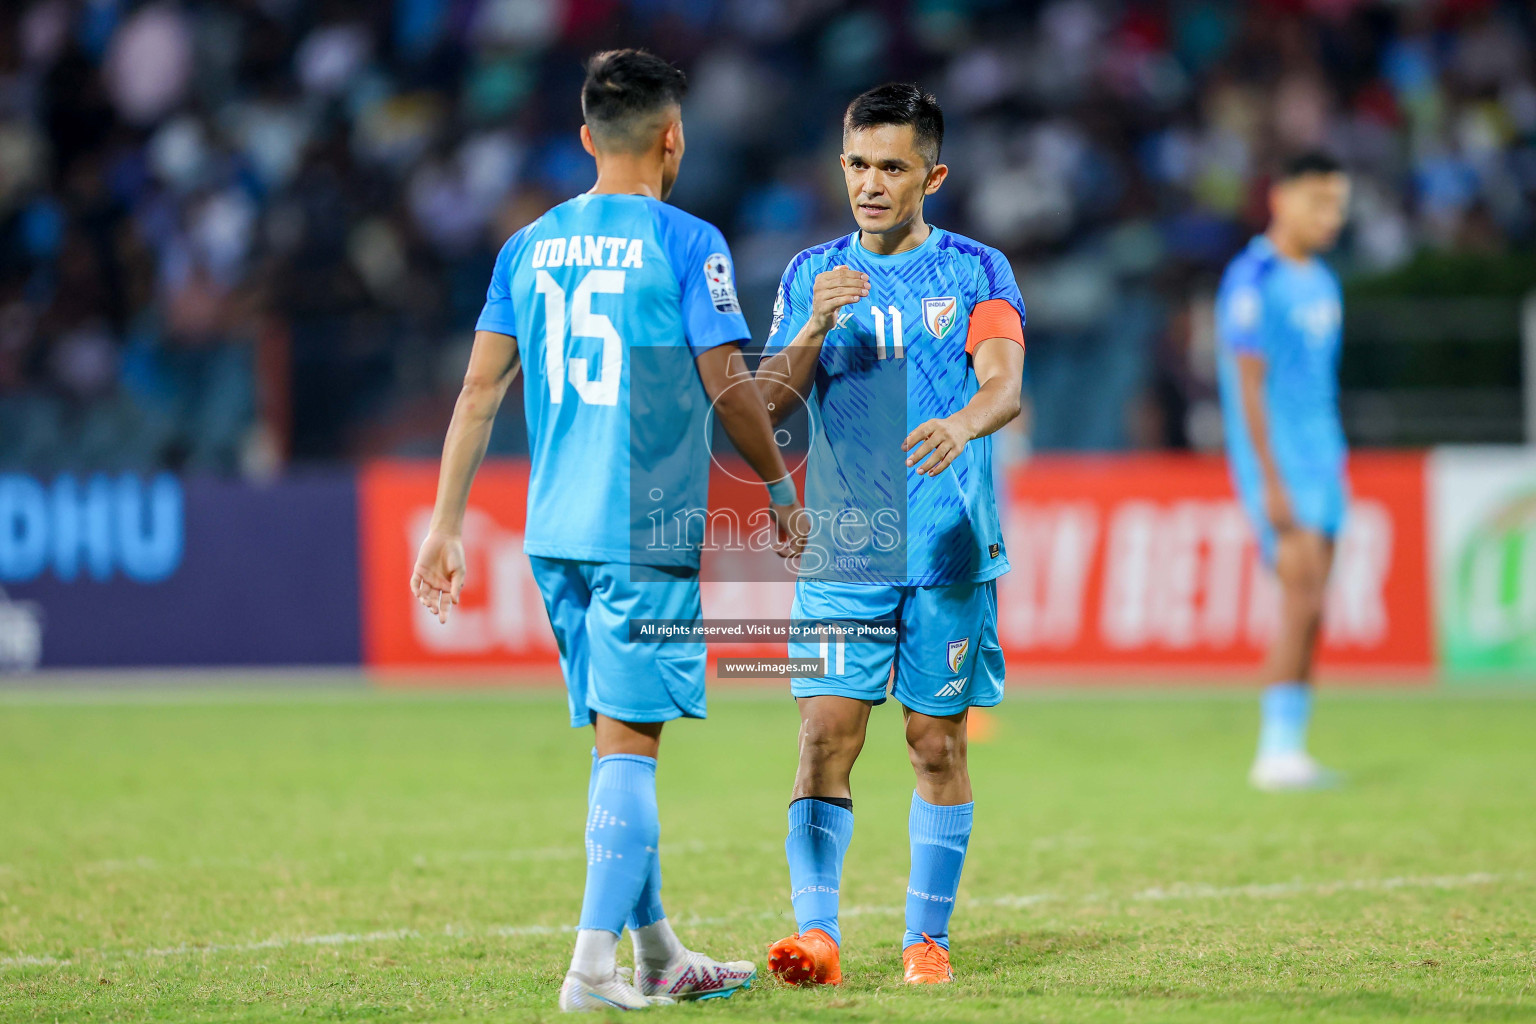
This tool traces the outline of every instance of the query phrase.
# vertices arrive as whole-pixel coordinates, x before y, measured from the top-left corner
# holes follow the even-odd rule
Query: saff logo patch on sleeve
[[[958,303],[956,297],[932,297],[923,299],[922,308],[923,320],[926,328],[934,337],[941,340],[950,332],[957,322]]]
[[[740,314],[741,310],[735,289],[731,262],[725,254],[716,252],[707,258],[704,265],[704,272],[713,306],[717,312]]]
[[[1235,290],[1230,297],[1228,309],[1232,324],[1242,330],[1251,330],[1258,326],[1262,311],[1262,301],[1257,288],[1246,286]]]

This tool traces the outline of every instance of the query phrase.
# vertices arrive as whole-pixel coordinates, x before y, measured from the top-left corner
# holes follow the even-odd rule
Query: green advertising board
[[[1536,449],[1462,448],[1435,451],[1430,470],[1435,595],[1442,663],[1452,681],[1492,676],[1521,678],[1536,685]]]

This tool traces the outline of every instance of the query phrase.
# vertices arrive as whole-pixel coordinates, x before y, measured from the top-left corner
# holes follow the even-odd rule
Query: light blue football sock
[[[659,835],[659,823],[655,790],[655,758],[617,753],[599,759],[591,793],[586,831],[587,875],[579,929],[601,929],[620,935],[627,920],[637,907],[642,890],[650,878]]]
[[[906,904],[906,929],[902,948],[922,942],[925,934],[940,946],[949,949],[948,927],[952,915],[972,826],[974,803],[947,806],[929,804],[914,792],[909,815],[909,832],[911,864]]]
[[[1307,733],[1312,703],[1312,687],[1302,682],[1284,682],[1271,685],[1264,692],[1261,699],[1262,722],[1258,750],[1259,756],[1304,752],[1307,745]]]
[[[839,890],[842,864],[852,837],[854,820],[852,811],[814,797],[795,800],[790,806],[788,814],[789,830],[785,846],[790,872],[792,901],[799,934],[819,928],[840,944],[838,920]]]
[[[652,853],[650,873],[638,899],[637,906],[627,919],[627,927],[632,931],[664,919],[665,915],[661,900],[661,887],[662,883],[659,852]],[[597,782],[599,757],[595,746],[591,752],[592,764],[589,778],[588,805],[590,811]]]
[[[632,931],[656,923],[666,917],[661,898],[662,877],[658,851],[651,853],[649,874],[639,896],[635,907],[627,919],[627,925]]]
[[[588,798],[588,807],[590,812],[597,784],[598,768],[600,760],[596,746],[591,749],[591,766],[589,775]]]

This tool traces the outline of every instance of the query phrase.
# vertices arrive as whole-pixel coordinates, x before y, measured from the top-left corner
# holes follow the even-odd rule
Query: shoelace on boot
[[[949,968],[945,950],[924,933],[922,947],[912,954],[913,964],[927,973],[941,974],[947,972]]]

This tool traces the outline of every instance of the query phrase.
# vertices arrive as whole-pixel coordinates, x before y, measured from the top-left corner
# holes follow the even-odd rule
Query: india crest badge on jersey
[[[944,339],[958,321],[958,300],[954,297],[930,297],[924,299],[922,305],[923,321],[929,332],[937,339]]]
[[[964,662],[968,651],[969,638],[949,641],[947,647],[948,662],[951,672],[959,673]]]

